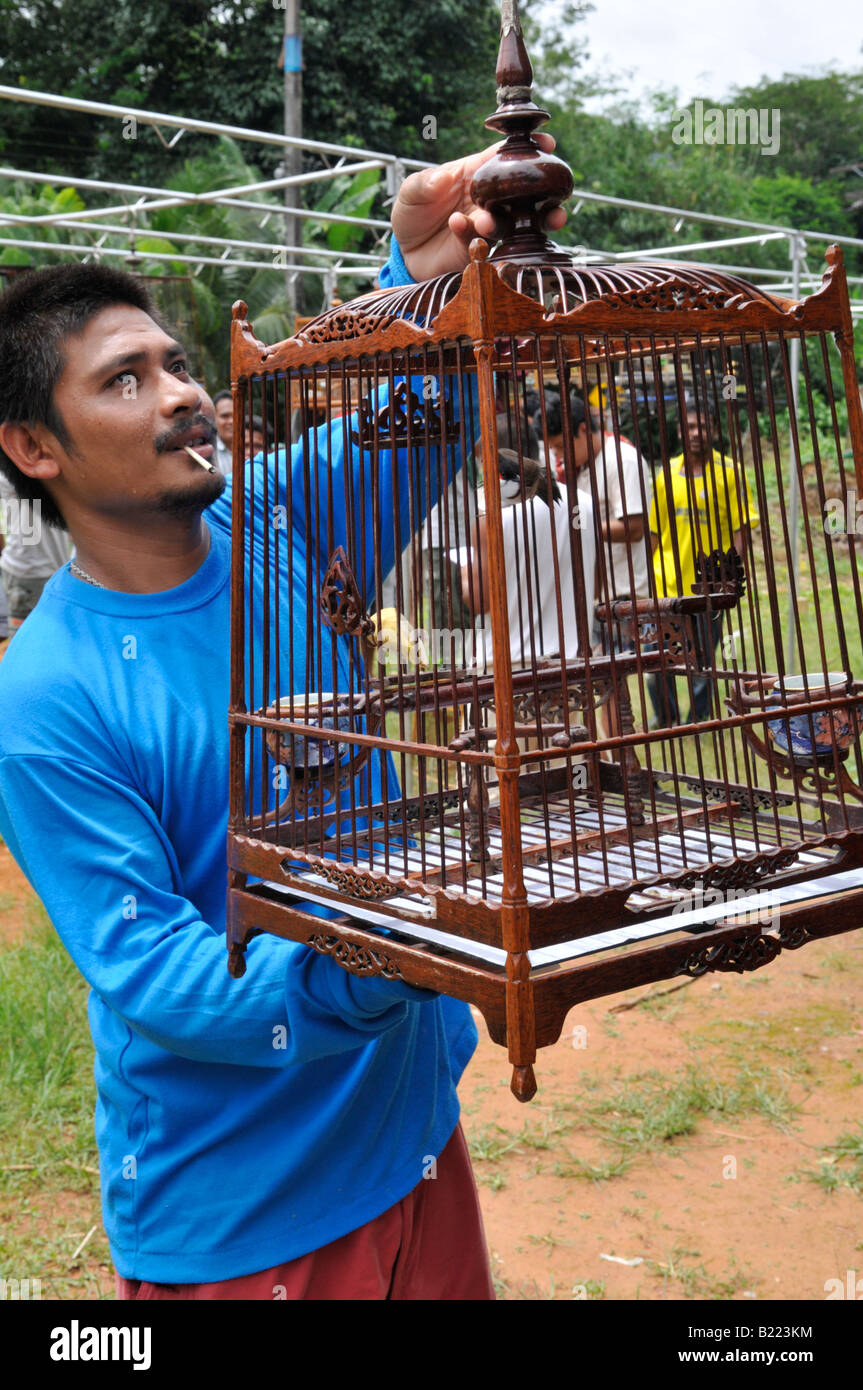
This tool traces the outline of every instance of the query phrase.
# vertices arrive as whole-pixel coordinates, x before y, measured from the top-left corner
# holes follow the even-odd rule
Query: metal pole
[[[300,23],[300,0],[284,0],[285,6],[284,40],[282,58],[284,82],[284,128],[286,138],[296,140],[302,137],[302,53]],[[298,146],[285,144],[284,153],[284,173],[295,177],[302,174],[302,151]],[[285,242],[296,245],[302,237],[302,224],[296,217],[285,215]],[[297,276],[292,274],[286,277],[286,295],[289,311],[295,314],[297,305]],[[286,186],[284,196],[285,210],[292,210],[300,194]]]
[[[196,233],[154,233],[147,227],[84,222],[70,222],[60,219],[52,223],[53,227],[123,236],[158,235],[165,240],[178,243],[190,242],[223,248],[272,252],[274,244],[233,238],[213,237]],[[287,244],[280,247],[281,251],[290,256],[308,256],[328,261],[341,262],[345,252],[321,248]],[[353,252],[351,257],[357,262],[368,262],[370,268],[380,269],[386,261],[383,256],[369,253]],[[32,220],[25,215],[0,212],[0,226],[11,225],[31,225]]]
[[[43,250],[58,254],[73,254],[98,259],[109,257],[135,261],[139,264],[144,261],[173,262],[195,265],[209,265],[236,268],[260,269],[281,272],[284,268],[296,273],[311,274],[326,277],[332,267],[307,264],[289,264],[285,267],[265,261],[226,259],[225,254],[218,258],[199,254],[188,255],[177,252],[167,253],[120,249],[102,245],[67,244],[2,237],[0,241],[0,246],[10,246],[30,250]],[[352,277],[376,279],[379,266],[365,264],[354,266],[339,266],[338,273],[345,278]]]
[[[790,431],[789,444],[791,453],[789,485],[789,526],[791,549],[789,560],[789,603],[786,636],[786,672],[792,675],[795,669],[795,613],[797,602],[799,533],[799,496],[798,473],[799,461],[794,443],[794,433]],[[801,262],[805,251],[805,242],[801,236],[793,236],[788,239],[791,258],[792,299],[800,299]],[[793,337],[790,346],[790,372],[792,400],[790,404],[796,422],[799,388],[800,342],[798,337]]]
[[[0,98],[120,119],[133,115],[139,123],[167,126],[204,134],[224,135],[239,140],[247,140],[284,146],[294,143],[306,150],[322,154],[332,154],[361,159],[372,158],[392,162],[398,157],[355,147],[304,139],[294,140],[282,134],[176,116],[168,113],[155,112],[145,109],[73,98],[57,94],[40,92],[30,89],[0,85]],[[412,169],[435,167],[430,162],[407,158],[401,161]]]
[[[200,195],[155,187],[91,179],[59,173],[46,174],[0,166],[0,179],[51,184],[62,182],[63,186],[86,189],[135,194],[140,198],[138,211],[146,211],[149,206],[144,199],[150,196],[172,199],[168,205],[160,202],[160,206],[179,206],[200,201]],[[361,218],[345,214],[319,212],[296,208],[292,211],[296,217],[335,222],[389,232],[391,222],[380,219]],[[31,223],[49,225],[89,217],[100,217],[125,213],[128,208],[128,203],[108,207],[86,209],[80,213],[63,213],[41,214],[28,219]],[[246,211],[261,211],[270,216],[274,214],[284,216],[284,209],[280,205],[260,203],[229,197],[222,191],[216,195],[208,194],[208,201],[217,205],[233,207]],[[336,177],[342,169],[322,171],[327,178]],[[358,167],[366,168],[383,167],[383,163],[368,162]],[[357,165],[349,165],[348,170],[356,169]]]

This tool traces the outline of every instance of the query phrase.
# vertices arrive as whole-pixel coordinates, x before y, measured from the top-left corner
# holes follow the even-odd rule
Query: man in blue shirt
[[[128,276],[99,267],[57,266],[17,281],[0,300],[0,467],[50,524],[66,525],[76,546],[76,559],[57,573],[0,668],[0,830],[90,986],[89,1013],[94,1043],[103,1212],[122,1297],[486,1299],[493,1296],[478,1204],[458,1120],[456,1085],[477,1041],[467,1006],[395,981],[353,977],[306,947],[262,935],[249,944],[245,977],[228,979],[224,944],[228,753],[230,491],[220,474],[204,472],[183,447],[212,452],[212,404],[189,375],[183,348],[157,321],[145,291]],[[491,218],[471,205],[467,189],[485,153],[407,179],[393,212],[394,243],[382,286],[463,268],[471,236],[493,234]]]

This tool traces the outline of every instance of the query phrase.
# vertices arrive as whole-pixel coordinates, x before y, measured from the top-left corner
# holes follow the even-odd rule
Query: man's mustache
[[[180,441],[188,437],[190,430],[200,428],[206,443],[213,443],[215,439],[215,424],[204,415],[199,413],[178,423],[170,430],[158,436],[155,441],[156,452],[164,452],[175,448]]]

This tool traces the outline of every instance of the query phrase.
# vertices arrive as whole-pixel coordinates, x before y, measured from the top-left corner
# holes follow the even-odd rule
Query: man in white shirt
[[[576,616],[577,606],[582,609],[588,630],[592,621],[596,550],[593,505],[588,491],[578,489],[575,500],[568,498],[566,488],[558,484],[560,497],[550,506],[543,489],[529,501],[503,507],[502,517],[504,564],[511,657],[514,669],[530,666],[534,660],[563,656],[569,661],[578,657],[580,653]],[[474,528],[472,563],[462,569],[463,594],[474,615],[484,615],[483,640],[479,643],[478,662],[491,670],[493,658],[489,611],[492,584],[483,497],[478,495],[478,517]],[[541,446],[532,427],[522,431],[522,446],[525,457],[539,459]],[[505,414],[498,417],[498,447],[513,447]],[[581,576],[576,571],[574,560],[581,553]]]
[[[626,597],[641,598],[650,594],[651,544],[646,521],[652,497],[652,488],[648,468],[633,445],[618,434],[603,430],[601,419],[593,412],[588,416],[583,400],[573,393],[570,398],[573,457],[578,474],[579,490],[587,492],[595,505],[600,521],[601,542],[597,581],[600,600]],[[597,655],[607,655],[613,642],[615,652],[632,651],[632,642],[621,640],[619,634],[605,626],[596,631],[594,651]],[[601,727],[608,736],[618,736],[622,731],[617,697],[613,693],[600,716]],[[562,433],[547,440],[551,448],[562,449],[563,438]],[[550,422],[551,429],[557,421],[555,416]]]
[[[601,573],[605,571],[608,597],[648,597],[651,550],[645,519],[649,511],[652,493],[649,471],[633,445],[618,434],[603,430],[601,420],[592,411],[589,423],[583,400],[574,394],[569,397],[574,462],[579,474],[579,490],[589,492],[601,520],[603,547]],[[559,411],[555,408],[547,411],[549,434],[547,442],[552,453],[561,454],[563,447],[562,425],[559,421]],[[591,454],[596,465],[591,466]]]
[[[231,391],[222,390],[213,397],[217,433],[212,461],[221,473],[227,477],[231,475],[232,465],[233,409]]]
[[[0,569],[8,605],[8,624],[10,637],[18,630],[38,601],[46,582],[57,569],[69,560],[71,550],[68,532],[43,523],[39,503],[19,500],[12,484],[0,472],[0,493],[5,541],[0,559]]]

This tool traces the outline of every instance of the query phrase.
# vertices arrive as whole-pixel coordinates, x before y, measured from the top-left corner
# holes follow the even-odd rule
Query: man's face
[[[263,452],[265,447],[265,442],[263,434],[258,431],[254,431],[252,435],[252,449],[251,456],[255,457]]]
[[[683,428],[688,449],[693,457],[702,458],[709,457],[712,449],[713,426],[709,412],[703,408],[690,408],[683,414]]]
[[[233,404],[231,399],[223,398],[215,405],[215,418],[218,435],[222,442],[227,448],[231,448],[233,436]]]
[[[573,445],[574,460],[577,472],[589,464],[591,456],[595,459],[601,456],[602,448],[602,434],[598,427],[594,427],[591,438],[588,432],[589,428],[587,421],[583,421],[579,426],[574,436]],[[592,422],[595,426],[597,422]]]
[[[143,311],[120,303],[94,315],[82,332],[64,343],[66,365],[54,391],[54,402],[70,437],[69,449],[51,449],[60,467],[60,476],[49,484],[61,509],[127,516],[136,512],[194,513],[208,507],[226,486],[221,473],[209,473],[183,450],[187,443],[209,461],[213,451],[213,405],[203,388],[191,379],[183,347],[169,336]]]

